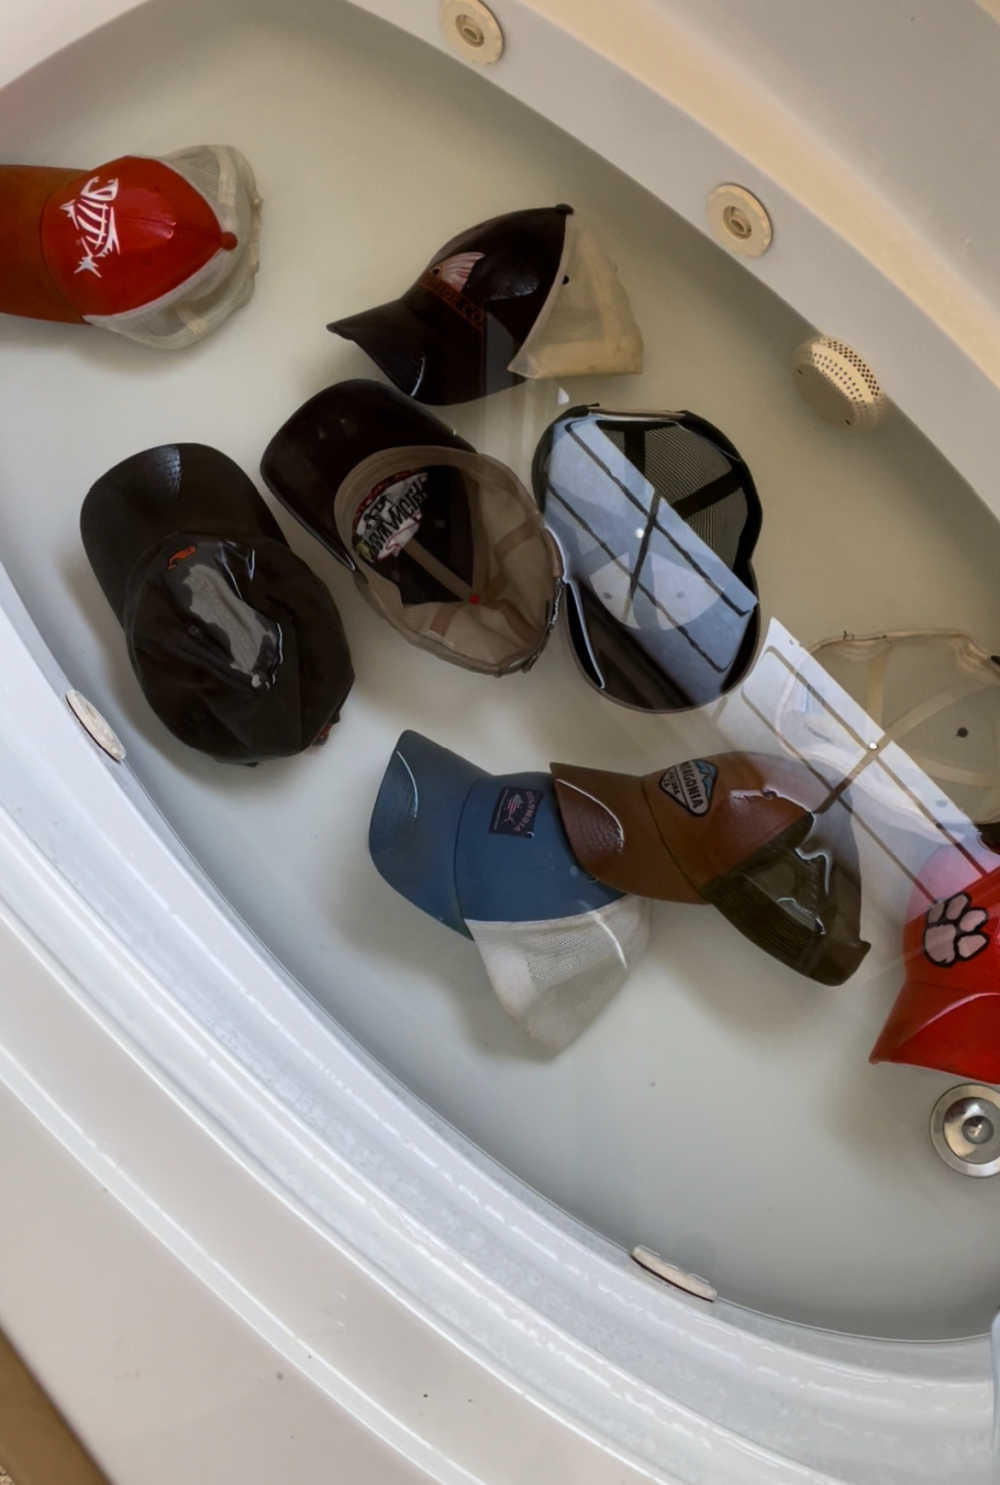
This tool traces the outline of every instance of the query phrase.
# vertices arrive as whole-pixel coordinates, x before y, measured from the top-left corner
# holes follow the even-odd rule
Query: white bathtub
[[[0,71],[3,157],[69,165],[218,138],[252,157],[266,205],[256,298],[202,348],[164,358],[107,336],[9,320],[0,327],[3,708],[0,900],[11,968],[0,1008],[0,1078],[51,1134],[265,1343],[412,1465],[441,1481],[984,1482],[992,1477],[988,1331],[1000,1288],[992,1244],[1000,1183],[961,1180],[936,1159],[925,1133],[929,1106],[955,1078],[865,1061],[900,978],[892,892],[865,907],[871,960],[843,990],[821,992],[683,908],[660,911],[651,957],[597,1026],[557,1062],[540,1061],[492,1001],[471,951],[388,893],[366,860],[366,817],[396,733],[412,725],[493,769],[543,767],[554,756],[639,770],[693,755],[733,719],[643,717],[603,703],[581,684],[561,630],[531,675],[498,683],[462,675],[406,650],[361,604],[334,563],[281,513],[291,544],[331,583],[350,637],[359,680],[330,743],[316,755],[248,771],[216,765],[174,742],[146,708],[76,534],[79,505],[92,480],[119,458],[154,443],[192,438],[220,446],[253,474],[269,435],[308,394],[368,367],[360,351],[326,335],[325,321],[397,292],[440,238],[498,210],[565,199],[591,214],[619,263],[647,340],[643,377],[573,388],[610,406],[690,407],[725,428],[753,468],[766,512],[756,568],[774,643],[918,623],[994,634],[1000,625],[992,430],[1000,407],[1000,342],[985,202],[973,232],[949,156],[928,160],[928,200],[907,177],[907,136],[891,129],[867,163],[828,86],[807,129],[804,38],[790,17],[784,51],[756,18],[664,6],[504,5],[505,60],[482,73],[445,57],[432,3],[103,3],[58,17],[24,16]],[[794,393],[790,353],[812,324],[854,343],[876,368],[899,411],[868,440],[820,424]],[[543,383],[454,410],[458,430],[523,471],[557,393]],[[701,236],[707,193],[735,179],[765,199],[776,227],[771,252],[745,266]],[[638,1242],[708,1276],[722,1297],[708,1306],[640,1272],[627,1253]],[[127,742],[125,766],[97,751],[64,704],[69,685],[84,690]],[[990,20],[969,6],[938,72],[998,46]],[[935,46],[936,7],[923,10],[908,66]]]

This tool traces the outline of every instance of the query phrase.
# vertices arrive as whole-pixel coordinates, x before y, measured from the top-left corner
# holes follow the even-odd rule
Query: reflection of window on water
[[[723,435],[693,414],[631,414],[576,407],[560,417],[544,435],[534,461],[533,484],[548,525],[561,545],[566,572],[570,633],[579,661],[594,685],[611,698],[645,709],[667,711],[701,705],[716,699],[744,674],[756,644],[758,603],[749,560],[760,528],[760,506],[749,470]]]
[[[754,667],[741,686],[718,705],[715,721],[740,746],[774,750],[775,742],[798,759],[831,790],[826,808],[849,811],[864,855],[865,887],[872,888],[883,906],[899,914],[901,889],[927,892],[919,872],[933,851],[950,844],[967,861],[969,881],[996,869],[997,859],[989,848],[990,828],[1000,815],[1000,667],[961,634],[927,632],[827,641],[810,654],[777,620],[772,620]]]

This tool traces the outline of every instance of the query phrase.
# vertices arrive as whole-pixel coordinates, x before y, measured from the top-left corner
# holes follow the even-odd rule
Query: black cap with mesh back
[[[544,307],[559,269],[570,206],[561,203],[553,207],[522,210],[495,217],[457,235],[439,249],[415,283],[399,299],[332,321],[327,329],[360,345],[398,389],[422,402],[441,405],[467,401],[515,385],[524,378],[508,369]]]
[[[339,615],[327,588],[289,548],[277,523],[245,473],[223,454],[202,444],[160,445],[126,459],[102,476],[86,495],[81,513],[81,536],[92,567],[126,635],[130,660],[148,701],[165,725],[185,743],[220,759],[248,763],[296,753],[316,742],[336,719],[353,682],[353,668]]]
[[[534,492],[548,525],[562,547],[567,579],[567,613],[574,650],[587,678],[608,698],[645,710],[670,711],[696,707],[718,698],[745,674],[754,656],[759,632],[759,603],[750,559],[761,528],[761,507],[750,472],[733,444],[711,424],[688,412],[657,414],[608,412],[596,406],[569,409],[546,430],[536,450],[532,473]]]

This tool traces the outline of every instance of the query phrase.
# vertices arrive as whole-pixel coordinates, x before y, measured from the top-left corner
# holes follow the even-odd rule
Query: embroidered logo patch
[[[74,273],[88,272],[100,278],[99,260],[121,252],[114,206],[120,184],[116,177],[102,184],[99,176],[95,175],[86,182],[79,195],[60,207],[78,231],[80,258]]]
[[[396,473],[375,486],[359,507],[354,519],[354,547],[358,554],[368,563],[377,563],[399,554],[419,529],[423,507],[428,495],[428,474],[426,470]]]
[[[475,328],[481,330],[485,322],[485,314],[482,306],[469,300],[464,293],[469,278],[476,265],[485,255],[479,252],[467,252],[453,255],[433,264],[424,270],[418,281],[420,286],[445,302]]]
[[[485,257],[482,252],[471,251],[454,255],[435,264],[429,270],[430,274],[437,277],[457,291],[464,289],[474,266]]]
[[[935,965],[946,967],[971,959],[988,946],[989,936],[982,931],[989,919],[986,910],[972,906],[970,896],[965,892],[935,902],[926,913],[923,939],[923,949],[926,956]]]
[[[704,760],[690,760],[666,769],[659,779],[659,788],[693,816],[703,816],[708,812],[712,799],[717,773],[716,766]]]
[[[505,786],[499,792],[489,828],[491,833],[529,838],[533,835],[533,827],[543,795],[541,790],[517,786]]]

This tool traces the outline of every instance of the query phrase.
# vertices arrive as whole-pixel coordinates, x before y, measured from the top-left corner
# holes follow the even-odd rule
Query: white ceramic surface
[[[253,158],[266,199],[264,263],[256,300],[209,345],[169,363],[112,340],[40,326],[4,325],[0,369],[16,434],[0,451],[5,563],[60,665],[122,732],[139,777],[225,895],[306,989],[412,1089],[525,1180],[618,1242],[642,1241],[710,1277],[726,1298],[810,1322],[894,1336],[953,1335],[985,1330],[994,1308],[995,1258],[984,1238],[997,1199],[989,1183],[962,1183],[933,1157],[922,1125],[943,1079],[908,1069],[868,1069],[863,1059],[899,978],[892,918],[870,904],[864,926],[875,944],[867,967],[844,991],[819,991],[763,960],[714,919],[707,934],[699,913],[662,908],[650,961],[588,1037],[556,1064],[538,1061],[492,1002],[471,950],[392,897],[364,859],[364,823],[385,758],[400,727],[416,726],[492,768],[539,766],[560,755],[637,769],[688,756],[715,740],[703,720],[640,719],[591,697],[573,669],[561,634],[530,677],[487,684],[410,652],[364,610],[339,570],[286,521],[293,544],[332,582],[353,644],[360,681],[331,742],[319,755],[247,774],[208,763],[174,744],[147,713],[77,541],[76,513],[89,480],[125,453],[158,441],[195,437],[218,444],[252,471],[267,436],[296,403],[332,379],[365,372],[365,359],[321,330],[327,317],[391,294],[452,229],[525,200],[568,199],[590,212],[617,257],[648,337],[644,378],[580,389],[613,405],[690,406],[722,425],[751,461],[766,505],[757,569],[767,612],[806,642],[842,627],[958,623],[987,641],[997,625],[995,522],[941,458],[900,418],[870,442],[844,440],[811,419],[791,388],[789,353],[806,327],[769,292],[643,192],[475,76],[346,9],[199,7],[148,5],[0,94],[0,126],[11,157],[84,164],[127,148],[155,150],[202,137],[230,138]],[[725,1389],[720,1412],[737,1435],[847,1478],[911,1478],[961,1458],[964,1479],[985,1467],[977,1431],[959,1425],[986,1410],[978,1350],[930,1348],[925,1368],[906,1347],[882,1356],[900,1388],[868,1384],[898,1421],[915,1408],[936,1442],[920,1450],[914,1411],[906,1449],[852,1443],[839,1421],[823,1436],[823,1381],[804,1363],[816,1413],[779,1426]],[[535,436],[556,407],[554,390],[528,388],[455,413],[462,432],[524,470]],[[755,1467],[716,1438],[711,1467],[721,1480]],[[744,1343],[722,1323],[705,1346],[736,1359]],[[714,1413],[704,1373],[685,1406]],[[659,1323],[662,1296],[638,1280],[651,1308],[643,1319]],[[747,1336],[772,1334],[747,1316]]]
[[[645,718],[604,703],[577,676],[561,629],[531,675],[497,682],[452,669],[407,648],[364,607],[337,566],[284,516],[291,541],[328,579],[342,606],[359,677],[340,724],[321,753],[247,772],[213,763],[176,744],[150,714],[127,665],[121,635],[81,552],[75,518],[88,483],[120,457],[156,442],[192,439],[216,444],[253,471],[265,441],[292,407],[326,383],[371,369],[361,352],[325,334],[325,320],[401,289],[434,247],[466,223],[524,203],[566,199],[591,218],[619,263],[647,340],[644,375],[566,389],[571,398],[625,406],[690,407],[725,428],[754,469],[766,515],[756,566],[765,608],[806,644],[836,630],[957,624],[986,642],[1000,628],[995,525],[948,467],[902,419],[872,440],[844,438],[815,421],[794,394],[789,355],[806,327],[746,273],[611,169],[450,61],[350,10],[241,20],[178,5],[140,11],[49,65],[3,120],[8,148],[36,159],[95,161],[124,147],[155,150],[191,134],[236,141],[254,162],[266,203],[263,268],[255,300],[206,346],[162,359],[108,337],[25,323],[4,326],[8,411],[20,433],[0,456],[6,500],[0,519],[7,568],[63,667],[123,733],[138,775],[233,905],[312,994],[419,1095],[528,1182],[628,1248],[640,1240],[710,1278],[730,1299],[799,1321],[890,1335],[962,1334],[987,1328],[999,1268],[976,1232],[1000,1202],[1000,1186],[963,1183],[940,1165],[925,1140],[925,1111],[947,1081],[933,1074],[867,1067],[866,1054],[899,983],[896,924],[867,912],[874,951],[843,990],[816,988],[754,950],[712,913],[660,906],[651,953],[598,1025],[557,1061],[542,1059],[496,1004],[473,950],[390,893],[366,859],[365,822],[396,734],[412,726],[493,770],[544,767],[552,757],[641,772],[719,746],[705,714]],[[454,411],[460,431],[525,474],[536,437],[556,409],[556,388],[541,382]]]

